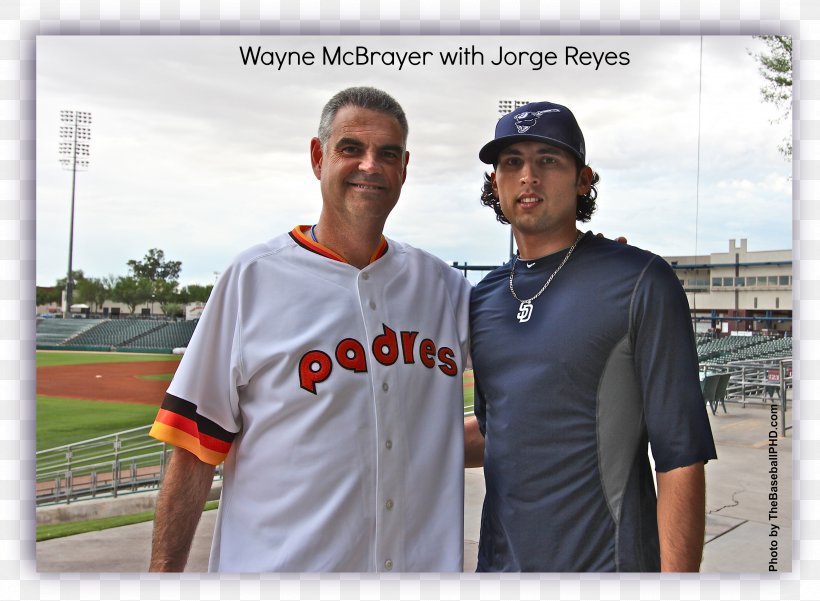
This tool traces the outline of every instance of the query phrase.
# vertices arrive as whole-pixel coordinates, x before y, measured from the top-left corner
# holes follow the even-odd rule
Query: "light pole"
[[[90,157],[91,123],[91,113],[87,112],[65,110],[60,112],[60,126],[59,161],[65,170],[72,170],[70,229],[65,305],[63,316],[67,318],[72,303],[74,286],[72,270],[73,254],[74,218],[76,179],[77,170],[84,170],[88,168]]]

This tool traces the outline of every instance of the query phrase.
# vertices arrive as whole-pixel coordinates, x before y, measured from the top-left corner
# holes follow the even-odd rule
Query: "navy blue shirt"
[[[486,483],[478,562],[478,571],[658,571],[660,567],[655,490],[646,446],[650,442],[656,470],[661,472],[717,458],[698,378],[698,362],[688,303],[674,271],[660,256],[586,233],[545,292],[534,301],[530,321],[518,323],[519,303],[509,291],[510,263],[492,272],[474,289],[471,301],[471,348],[475,377],[475,412],[485,439],[484,471]],[[513,285],[519,298],[531,298],[567,254],[565,250],[534,261],[517,261]]]

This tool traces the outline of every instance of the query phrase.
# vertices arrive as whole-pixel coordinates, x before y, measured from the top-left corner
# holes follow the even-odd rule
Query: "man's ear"
[[[404,161],[404,165],[402,179],[402,183],[403,185],[405,181],[407,176],[407,166],[409,163],[410,158],[410,154],[409,151],[405,151]]]
[[[321,171],[323,156],[322,145],[318,138],[315,137],[311,139],[310,146],[310,154],[312,169],[317,179],[321,180]]]
[[[593,173],[592,169],[588,166],[584,166],[579,173],[577,181],[577,195],[586,195],[590,190],[592,185]]]

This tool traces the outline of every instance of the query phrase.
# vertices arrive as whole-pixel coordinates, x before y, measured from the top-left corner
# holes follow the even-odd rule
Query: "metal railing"
[[[711,364],[701,365],[701,369],[705,374],[730,373],[731,377],[728,388],[725,401],[739,404],[744,407],[748,404],[753,405],[777,405],[780,412],[780,424],[781,436],[793,427],[786,423],[787,406],[793,401],[793,358],[778,358],[777,359],[736,361],[724,364]]]
[[[68,503],[102,497],[116,497],[120,495],[157,489],[164,473],[171,447],[148,436],[151,425],[36,452],[36,504]]]
[[[36,452],[36,502],[38,506],[129,494],[157,489],[163,478],[172,447],[147,435],[152,425],[148,425],[113,434]],[[793,426],[786,424],[786,411],[793,387],[792,358],[774,360],[737,362],[723,365],[710,364],[700,366],[705,373],[732,373],[725,401],[739,404],[778,405],[781,414],[780,423],[782,436]],[[473,413],[472,403],[464,406],[465,418]],[[216,469],[215,479],[222,478],[222,465]]]

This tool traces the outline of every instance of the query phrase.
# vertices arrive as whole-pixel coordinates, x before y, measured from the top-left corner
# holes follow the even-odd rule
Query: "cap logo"
[[[558,109],[554,108],[535,112],[529,112],[529,111],[517,114],[514,117],[516,127],[519,133],[524,133],[526,132],[537,123],[539,117],[546,113],[559,112],[561,111]]]

